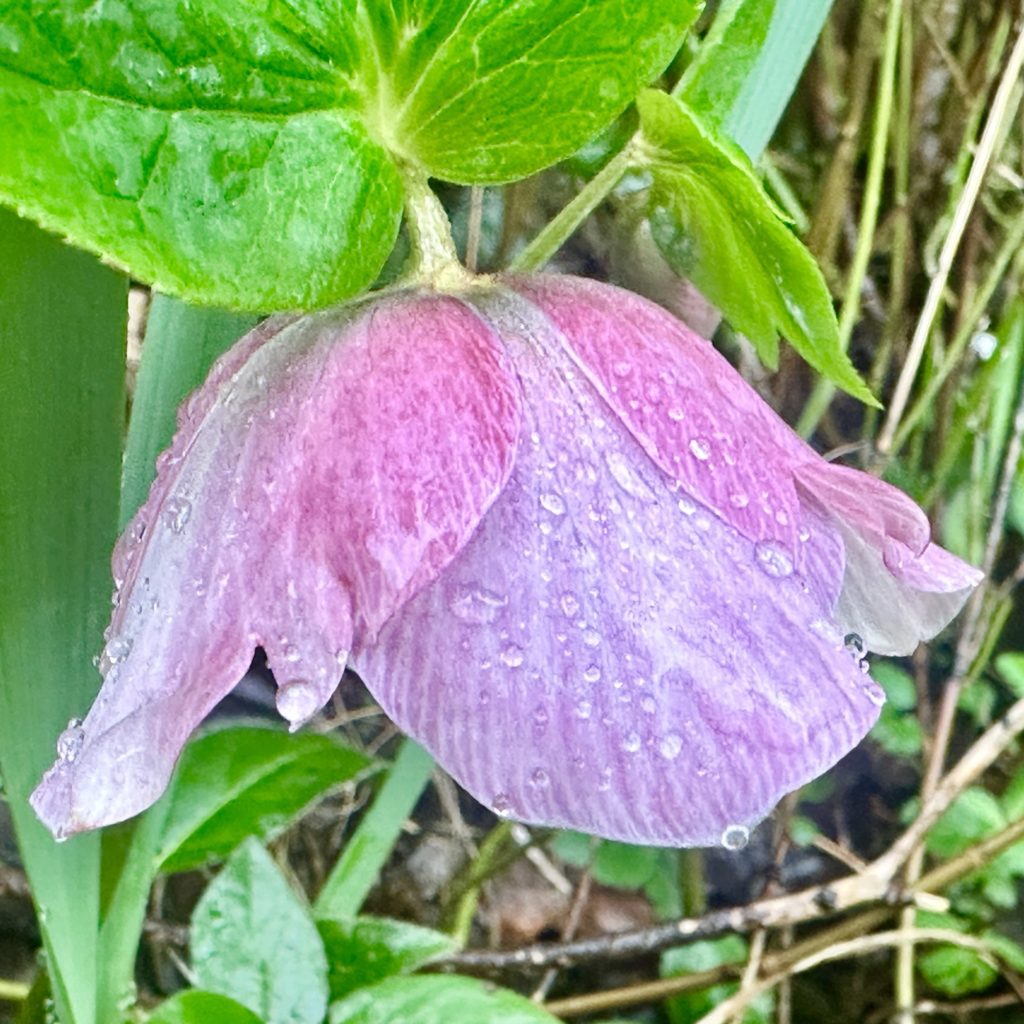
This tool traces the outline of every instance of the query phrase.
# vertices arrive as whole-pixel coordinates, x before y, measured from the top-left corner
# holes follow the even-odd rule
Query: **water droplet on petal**
[[[279,687],[275,697],[277,709],[281,716],[291,723],[292,732],[315,714],[322,705],[320,694],[314,684],[304,679],[292,679]]]
[[[843,639],[843,644],[848,652],[859,658],[865,653],[865,645],[861,636],[854,631],[845,635]]]
[[[692,455],[700,461],[705,461],[711,456],[711,448],[710,444],[706,439],[698,437],[691,440],[689,444],[689,449]]]
[[[741,850],[747,846],[750,836],[749,829],[741,825],[729,825],[724,830],[721,837],[721,844],[726,850],[735,851]]]
[[[628,361],[620,360],[614,363],[612,368],[615,375],[619,377],[626,377],[631,373],[632,367]]]
[[[165,505],[162,514],[163,521],[172,532],[180,534],[192,515],[192,503],[182,496],[172,496]]]
[[[575,712],[576,716],[582,719],[588,719],[592,712],[592,704],[588,699],[580,699],[575,706]]]
[[[548,773],[544,770],[540,768],[535,768],[531,774],[529,780],[531,785],[538,789],[544,789],[548,787],[550,780]]]
[[[499,611],[508,604],[508,596],[500,595],[479,587],[459,587],[451,602],[451,609],[456,616],[464,621],[481,624],[493,622]]]
[[[881,707],[886,703],[886,695],[883,689],[873,682],[863,686],[863,691],[866,697],[876,706]]]
[[[571,617],[575,617],[578,613],[580,609],[580,603],[576,596],[570,592],[565,592],[560,599],[560,605],[565,615]]]
[[[596,665],[590,665],[583,671],[583,679],[589,683],[595,683],[599,681],[601,677],[601,669]]]
[[[102,675],[106,675],[112,667],[124,661],[131,651],[132,643],[130,639],[122,637],[115,637],[110,639],[106,645],[100,658],[99,668]]]
[[[672,760],[676,758],[681,752],[683,745],[682,739],[678,734],[672,733],[668,733],[660,739],[658,746],[659,751],[665,759]]]
[[[635,753],[640,750],[642,743],[639,733],[631,730],[624,738],[622,744],[622,749],[628,753]]]
[[[657,702],[653,697],[646,695],[640,700],[640,706],[643,712],[647,714],[654,714],[657,709]]]
[[[673,406],[668,411],[668,415],[669,419],[675,422],[679,422],[683,420],[685,416],[685,413],[683,409],[677,406]]]
[[[501,817],[508,817],[511,813],[511,799],[507,793],[499,792],[494,797],[491,804],[493,812]]]
[[[554,492],[548,492],[540,495],[539,501],[543,508],[553,515],[558,516],[564,515],[566,511],[566,506],[562,497]]]
[[[57,741],[57,754],[60,761],[69,764],[75,761],[84,743],[85,735],[81,720],[77,718],[71,718],[67,726],[61,733]]]
[[[788,548],[774,541],[767,540],[756,542],[754,549],[755,556],[758,566],[766,575],[776,578],[784,578],[790,576],[794,570],[793,560]]]
[[[601,635],[596,629],[588,628],[583,631],[582,638],[585,645],[592,648],[599,646],[601,642]]]
[[[503,663],[511,668],[518,668],[523,664],[524,658],[524,653],[522,649],[514,644],[510,644],[501,651],[500,657]]]
[[[739,509],[746,508],[749,504],[749,497],[745,494],[741,493],[737,493],[730,496],[730,501],[733,506]]]

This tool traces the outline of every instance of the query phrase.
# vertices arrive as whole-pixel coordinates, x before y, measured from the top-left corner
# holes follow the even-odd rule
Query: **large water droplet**
[[[747,846],[750,836],[749,829],[744,826],[734,824],[726,827],[721,836],[721,844],[726,850],[735,851],[741,850]]]
[[[689,443],[689,449],[692,455],[700,461],[705,461],[711,456],[711,447],[709,442],[703,438],[698,437],[692,439]]]
[[[162,514],[163,521],[172,532],[180,534],[192,515],[192,506],[189,500],[180,496],[172,496],[165,505]]]
[[[843,639],[843,644],[847,651],[859,659],[865,653],[865,645],[861,636],[854,631],[845,635]]]
[[[589,683],[595,683],[599,681],[601,677],[601,669],[596,665],[590,665],[584,670],[583,675],[584,680]]]
[[[278,688],[275,699],[278,712],[289,722],[291,731],[295,731],[299,726],[313,716],[321,707],[321,697],[314,684],[304,679],[294,679],[286,682]]]
[[[510,644],[501,651],[500,657],[503,663],[511,668],[518,668],[523,664],[524,658],[524,653],[522,649],[514,644]]]
[[[75,761],[81,750],[85,737],[85,733],[80,719],[72,718],[59,736],[57,742],[57,754],[60,761],[69,764]]]
[[[510,796],[506,793],[500,792],[494,795],[492,802],[492,809],[494,813],[501,817],[506,817],[510,815],[512,809]]]
[[[480,587],[459,587],[451,602],[451,609],[456,616],[464,621],[481,624],[493,622],[499,611],[508,604],[508,595],[500,595]]]
[[[754,549],[755,558],[759,567],[766,575],[776,578],[784,578],[789,576],[795,571],[792,556],[787,548],[778,542],[767,540],[756,542]]]
[[[124,661],[131,651],[132,643],[130,639],[122,637],[112,637],[106,645],[101,656],[99,666],[101,674],[105,676],[112,667]]]
[[[665,759],[672,760],[679,756],[683,746],[682,738],[677,734],[673,733],[669,733],[661,738],[658,745],[659,751]]]
[[[553,515],[558,516],[564,515],[566,511],[566,506],[562,497],[556,493],[552,492],[547,492],[540,495],[539,501],[543,508]]]

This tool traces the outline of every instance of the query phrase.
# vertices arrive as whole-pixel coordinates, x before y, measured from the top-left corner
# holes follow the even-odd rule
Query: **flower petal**
[[[496,810],[533,822],[573,827],[631,841],[701,845],[734,840],[767,813],[781,795],[825,770],[855,744],[875,721],[882,695],[843,646],[822,593],[808,585],[780,543],[751,540],[687,496],[675,478],[656,465],[579,367],[580,356],[537,308],[508,293],[476,301],[499,330],[514,359],[524,392],[524,419],[516,466],[503,493],[443,575],[416,595],[384,626],[377,641],[356,644],[352,662],[394,721],[427,746],[465,787]],[[842,573],[842,549],[827,544],[814,550],[822,572]]]
[[[294,724],[306,719],[329,698],[341,675],[355,635],[372,637],[397,607],[449,563],[499,493],[513,464],[520,417],[518,387],[497,337],[470,308],[453,299],[414,293],[257,329],[228,353],[190,403],[146,503],[130,527],[113,560],[120,591],[100,667],[106,679],[72,757],[57,761],[32,798],[39,816],[57,833],[66,834],[129,817],[160,795],[188,734],[241,677],[257,644],[264,647],[279,685],[278,707]]]

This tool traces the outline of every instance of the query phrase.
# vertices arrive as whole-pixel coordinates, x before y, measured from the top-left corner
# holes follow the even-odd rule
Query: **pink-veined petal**
[[[810,587],[780,545],[766,550],[696,502],[657,465],[580,371],[563,338],[539,309],[511,294],[477,300],[506,340],[524,389],[524,420],[515,469],[503,493],[446,571],[399,610],[373,642],[356,644],[352,662],[394,721],[426,745],[470,792],[505,815],[641,842],[700,845],[735,836],[767,814],[781,795],[825,770],[855,744],[875,721],[882,695],[843,645],[820,589]],[[815,572],[842,574],[842,549],[829,544],[814,550]]]
[[[165,787],[177,756],[191,731],[242,676],[256,646],[263,645],[279,686],[278,709],[295,724],[310,716],[327,700],[341,676],[354,636],[372,637],[397,607],[449,563],[500,491],[512,466],[519,429],[518,384],[505,368],[506,354],[494,334],[470,308],[452,298],[410,294],[259,328],[228,353],[190,404],[149,497],[116,553],[115,572],[122,584],[101,663],[105,684],[83,724],[73,757],[59,758],[32,798],[37,814],[61,836],[128,817],[151,803]]]

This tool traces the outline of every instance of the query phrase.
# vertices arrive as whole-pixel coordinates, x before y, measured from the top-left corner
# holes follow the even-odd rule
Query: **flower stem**
[[[413,254],[410,277],[433,284],[439,284],[442,279],[452,276],[465,276],[466,272],[459,262],[448,217],[439,200],[429,185],[425,174],[417,169],[405,167],[403,175],[406,197],[406,218]]]
[[[539,269],[549,260],[618,183],[626,172],[637,160],[635,144],[638,136],[634,136],[581,190],[569,204],[512,260],[509,269],[515,271],[531,271]]]

